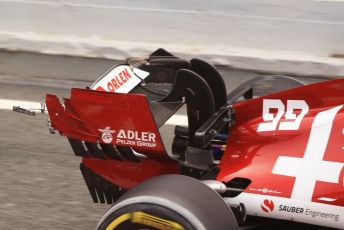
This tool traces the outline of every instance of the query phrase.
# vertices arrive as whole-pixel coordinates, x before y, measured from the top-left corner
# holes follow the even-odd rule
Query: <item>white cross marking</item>
[[[295,177],[295,181],[291,196],[292,199],[296,199],[308,201],[312,201],[313,194],[316,183],[318,181],[333,183],[339,183],[339,179],[341,171],[344,165],[344,163],[325,161],[323,160],[325,152],[329,139],[334,119],[339,110],[344,106],[342,105],[331,109],[318,113],[313,122],[307,147],[303,158],[280,156],[276,162],[274,167],[272,173],[287,176]]]

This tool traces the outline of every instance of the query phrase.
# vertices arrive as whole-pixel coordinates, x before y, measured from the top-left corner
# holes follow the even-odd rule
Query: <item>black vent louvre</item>
[[[70,143],[74,153],[77,156],[84,157],[88,157],[95,158],[103,160],[120,160],[118,161],[126,160],[134,162],[140,162],[140,159],[135,155],[133,151],[130,147],[118,146],[114,147],[113,145],[109,144],[100,144],[82,141],[70,138],[68,138],[69,142]]]
[[[94,202],[97,203],[102,203],[113,204],[125,191],[125,190],[116,185],[111,183],[95,173],[90,169],[86,167],[82,162],[80,165],[80,169],[91,196]]]

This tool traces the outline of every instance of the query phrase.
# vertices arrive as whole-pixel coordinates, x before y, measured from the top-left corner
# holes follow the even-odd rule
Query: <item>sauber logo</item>
[[[110,127],[106,127],[105,129],[97,129],[102,133],[101,137],[104,143],[108,144],[112,142],[113,141],[113,137],[112,134],[116,132],[114,130],[110,130]]]
[[[117,132],[114,144],[136,146],[153,148],[157,146],[156,141],[156,134],[151,132],[142,132],[129,130],[119,129]],[[110,127],[106,127],[105,129],[97,129],[102,133],[101,135],[102,141],[107,144],[109,144],[113,142],[114,135],[113,137],[113,134],[117,131],[115,130],[110,130]]]
[[[279,205],[279,207],[278,211],[283,212],[295,213],[299,214],[303,214],[305,209],[301,207],[297,207],[284,205]]]
[[[271,200],[265,199],[263,203],[261,204],[261,208],[264,212],[269,213],[273,211],[274,209],[274,202]]]
[[[307,208],[296,206],[283,205],[279,205],[277,211],[279,212],[283,212],[295,214],[299,215],[310,216],[313,218],[320,218],[330,220],[332,220],[336,222],[339,221],[340,217],[340,215],[331,212],[327,212],[323,210],[315,210],[312,208]]]

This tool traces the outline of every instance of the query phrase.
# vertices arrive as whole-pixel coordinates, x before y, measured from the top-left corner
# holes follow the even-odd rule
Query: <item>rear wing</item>
[[[46,103],[49,113],[52,128],[57,129],[60,133],[73,140],[82,140],[88,143],[97,143],[101,145],[111,145],[132,147],[137,151],[149,154],[153,157],[163,158],[168,157],[166,152],[146,98],[144,95],[112,93],[90,90],[79,89],[73,88],[71,92],[71,99],[64,98],[64,107],[55,95],[47,95],[46,99]]]

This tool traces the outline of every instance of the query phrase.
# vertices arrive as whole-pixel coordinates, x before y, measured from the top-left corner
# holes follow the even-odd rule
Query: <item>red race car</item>
[[[222,77],[213,66],[199,59],[185,60],[174,56],[163,49],[159,49],[146,58],[128,58],[125,63],[113,68],[101,77],[87,89],[72,89],[70,98],[61,103],[56,95],[47,95],[46,102],[49,113],[51,127],[68,138],[75,155],[82,157],[80,168],[94,202],[114,204],[98,223],[97,229],[133,229],[222,230],[237,229],[245,224],[246,215],[271,219],[288,220],[321,226],[344,229],[344,78],[306,85],[291,77],[268,76],[250,80],[228,94]],[[175,126],[172,151],[165,149],[158,129],[185,104],[188,126]],[[263,95],[254,89],[263,83],[270,93]]]

